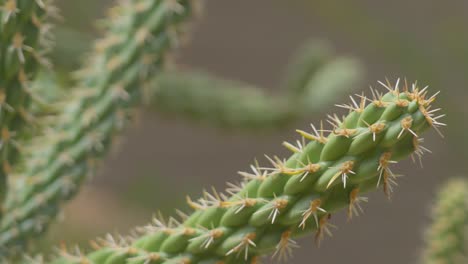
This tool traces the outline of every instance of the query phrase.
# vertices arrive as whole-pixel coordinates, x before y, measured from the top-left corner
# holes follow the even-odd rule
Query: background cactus
[[[39,64],[47,65],[48,63],[43,54],[50,48],[50,25],[47,20],[50,16],[56,15],[56,11],[50,1],[8,0],[2,0],[0,5],[0,106],[1,146],[0,162],[1,166],[0,175],[0,204],[4,201],[7,191],[7,176],[12,173],[12,165],[16,162],[18,153],[23,146],[17,141],[25,134],[31,134],[35,121],[29,110],[29,104],[31,100],[40,100],[40,96],[31,92],[31,82],[39,68]],[[28,129],[23,129],[24,123],[28,123]]]
[[[318,68],[302,73],[303,83],[289,83],[281,95],[267,95],[260,89],[248,84],[220,79],[203,72],[189,72],[185,73],[180,71],[167,72],[161,75],[154,81],[151,98],[154,98],[150,104],[157,110],[168,113],[176,113],[180,116],[186,115],[197,120],[203,120],[223,127],[238,128],[252,128],[263,129],[281,126],[292,122],[310,113],[318,112],[324,105],[332,103],[335,93],[353,90],[360,81],[362,74],[362,67],[356,60],[344,57],[331,60],[318,67],[317,56],[321,53],[316,50],[308,51],[299,53],[310,57],[308,63],[302,61],[301,65],[312,65]]]
[[[78,186],[84,178],[92,173],[96,164],[96,158],[106,152],[112,141],[114,133],[121,129],[132,112],[132,107],[141,100],[150,69],[156,71],[162,68],[167,59],[167,52],[178,43],[180,35],[185,29],[182,24],[193,11],[193,5],[188,1],[138,1],[134,3],[124,2],[113,10],[112,17],[106,22],[109,26],[108,35],[96,44],[95,55],[91,57],[85,68],[78,75],[80,79],[71,99],[56,103],[58,109],[65,108],[60,115],[53,118],[60,121],[41,136],[33,138],[29,145],[29,150],[24,158],[24,166],[19,169],[15,178],[10,187],[12,191],[5,205],[6,216],[1,223],[0,247],[5,248],[23,245],[29,237],[41,232],[49,222],[57,213],[61,202],[71,197],[76,191]]]
[[[203,120],[214,125],[228,128],[253,129],[277,127],[283,126],[311,113],[317,112],[325,106],[331,104],[338,94],[349,92],[356,89],[362,82],[364,71],[363,67],[357,59],[349,56],[337,56],[327,41],[313,39],[308,41],[295,52],[291,58],[283,78],[282,89],[278,95],[265,93],[263,88],[243,82],[223,79],[201,70],[187,69],[181,66],[158,75],[147,90],[150,94],[151,104],[156,110],[188,117],[197,120]],[[74,61],[68,59],[62,63],[61,57],[71,57],[87,47],[90,36],[80,33],[75,30],[61,27],[58,34],[66,35],[69,42],[66,49],[60,49],[55,55],[64,68],[68,68]],[[296,107],[299,103],[303,107]]]
[[[429,228],[426,235],[427,244],[423,255],[423,259],[422,263],[466,263],[468,260],[468,182],[463,178],[453,179],[446,183],[438,193],[436,203],[433,208],[432,217],[433,222]]]

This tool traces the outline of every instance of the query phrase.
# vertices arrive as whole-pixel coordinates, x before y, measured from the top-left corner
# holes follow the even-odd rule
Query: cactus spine
[[[81,181],[94,171],[96,159],[106,153],[117,131],[121,130],[126,121],[131,114],[132,108],[142,101],[150,72],[158,72],[167,61],[169,51],[178,44],[180,35],[185,31],[185,23],[192,13],[199,1],[189,0],[140,0],[138,1],[124,1],[112,11],[111,19],[107,20],[108,29],[106,37],[97,43],[95,51],[91,56],[87,65],[78,75],[77,86],[72,92],[71,100],[58,105],[62,113],[55,118],[56,125],[51,129],[45,130],[43,135],[34,138],[24,156],[24,166],[17,171],[17,176],[11,186],[12,190],[6,201],[6,214],[0,226],[0,252],[4,254],[16,246],[24,246],[27,240],[43,231],[59,209],[60,204],[75,193]]]
[[[423,155],[425,148],[420,145],[422,131],[442,125],[434,115],[438,110],[430,110],[435,96],[428,97],[426,89],[405,86],[403,92],[398,89],[398,81],[394,88],[387,84],[388,93],[382,95],[374,90],[371,98],[361,97],[361,102],[341,106],[351,111],[343,120],[333,115],[329,121],[334,127],[331,131],[313,129],[313,133],[297,130],[303,138],[296,144],[283,144],[294,153],[286,160],[267,157],[273,167],[251,166],[252,172],[240,172],[245,180],[242,185],[230,185],[225,194],[215,192],[205,192],[202,198],[195,201],[186,198],[194,212],[180,223],[172,217],[167,222],[162,219],[155,219],[151,225],[141,228],[144,234],[132,239],[116,239],[109,237],[95,243],[96,251],[86,255],[75,255],[65,250],[53,263],[59,264],[78,263],[189,263],[256,263],[259,256],[272,252],[282,258],[287,257],[291,249],[296,246],[293,238],[315,231],[318,242],[330,231],[329,219],[332,213],[342,208],[347,208],[349,218],[360,212],[360,204],[367,200],[362,194],[381,186],[388,196],[397,177],[390,169],[391,164],[411,154]],[[305,140],[311,141],[305,145]]]
[[[18,141],[26,131],[22,131],[23,125],[27,123],[33,126],[33,117],[29,112],[29,104],[32,99],[39,99],[31,91],[30,82],[37,72],[39,64],[48,64],[42,56],[50,44],[48,38],[50,26],[45,20],[56,11],[49,1],[13,0],[1,0],[0,5],[0,129],[1,133],[0,162],[0,203],[3,203],[7,192],[7,176],[12,173],[12,166],[16,161],[20,145]]]
[[[428,264],[458,264],[467,263],[468,259],[468,183],[466,179],[451,179],[440,191],[437,197],[436,202],[432,214],[433,222],[426,235],[427,244],[423,256],[423,263]]]

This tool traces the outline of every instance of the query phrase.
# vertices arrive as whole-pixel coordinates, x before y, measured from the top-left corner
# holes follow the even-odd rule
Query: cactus
[[[151,105],[155,109],[162,112],[187,116],[194,119],[201,120],[223,127],[234,128],[251,128],[262,129],[283,126],[301,117],[320,111],[324,105],[333,101],[337,94],[346,89],[351,90],[356,87],[362,73],[362,66],[352,58],[343,57],[331,60],[314,71],[303,72],[303,76],[307,76],[307,81],[301,83],[302,89],[299,94],[296,90],[299,84],[290,84],[282,94],[276,96],[262,93],[262,89],[244,83],[220,79],[203,72],[186,72],[176,71],[163,73],[155,79],[151,92]],[[301,66],[318,64],[313,57],[308,62],[302,61]],[[314,56],[320,53],[314,49]]]
[[[0,0],[0,215],[0,258],[6,262],[16,260],[16,253],[24,251],[32,239],[44,232],[58,213],[62,204],[73,197],[82,182],[93,173],[99,160],[108,152],[119,133],[142,103],[147,102],[156,110],[184,115],[231,128],[261,128],[276,127],[325,108],[345,89],[354,87],[361,74],[360,66],[355,60],[344,57],[335,58],[327,44],[315,41],[304,46],[289,64],[281,95],[268,95],[252,85],[219,79],[204,73],[165,72],[173,48],[183,42],[188,23],[201,1],[193,0],[145,0],[123,1],[110,11],[110,18],[103,21],[105,37],[97,42],[84,67],[69,81],[63,83],[54,72],[37,74],[41,68],[49,65],[43,54],[50,45],[47,19],[57,13],[49,0]],[[139,233],[130,237],[114,238],[110,236],[92,243],[94,250],[86,254],[79,251],[70,252],[64,247],[53,263],[201,263],[254,263],[266,253],[285,261],[297,245],[294,239],[314,232],[318,244],[330,231],[332,214],[345,208],[350,219],[362,211],[362,203],[368,200],[362,195],[381,187],[389,198],[398,176],[392,172],[391,165],[411,154],[420,158],[428,150],[422,146],[421,134],[428,129],[443,126],[435,109],[430,109],[437,95],[428,96],[427,88],[419,89],[416,84],[399,89],[399,81],[393,86],[382,83],[388,91],[382,94],[372,89],[372,97],[361,96],[347,105],[339,105],[350,112],[340,119],[337,115],[329,116],[330,131],[312,126],[312,132],[297,130],[302,138],[294,143],[282,143],[294,153],[287,159],[266,156],[271,166],[260,166],[257,161],[251,166],[252,172],[239,172],[243,178],[242,184],[229,184],[225,192],[204,192],[203,197],[196,200],[187,197],[188,205],[194,210],[189,216],[179,212],[181,219],[157,217],[152,224],[137,229]],[[435,224],[428,233],[428,246],[423,259],[428,263],[464,263],[467,259],[467,181],[460,180],[451,183],[441,193],[434,214]],[[40,258],[24,259],[25,263],[43,263]],[[69,59],[68,66],[74,65],[74,59]]]
[[[423,259],[422,263],[429,264],[460,264],[468,262],[468,183],[466,179],[459,178],[451,180],[445,184],[438,194],[432,213],[433,222],[426,235],[427,244],[423,254]]]
[[[309,40],[301,47],[298,50],[293,56],[287,67],[285,80],[283,85],[291,90],[292,96],[301,96],[306,88],[312,76],[320,70],[329,61],[333,54],[330,44],[322,40]]]
[[[0,123],[1,137],[0,160],[0,204],[4,202],[7,192],[7,178],[12,172],[12,168],[17,160],[21,145],[19,141],[24,134],[31,134],[34,123],[34,119],[29,110],[30,100],[40,100],[39,96],[31,92],[31,81],[39,68],[39,64],[48,65],[47,61],[43,56],[50,46],[49,33],[50,26],[47,22],[48,17],[55,15],[56,11],[50,1],[12,0],[1,0],[0,5]],[[28,130],[22,128],[28,122]]]
[[[183,223],[171,218],[167,221],[161,218],[155,219],[153,223],[140,229],[144,234],[131,239],[107,237],[94,243],[95,251],[85,255],[81,253],[75,254],[64,249],[53,264],[77,263],[255,263],[261,255],[270,253],[281,258],[286,258],[297,244],[293,239],[315,231],[318,243],[330,230],[330,215],[343,208],[347,208],[349,219],[360,212],[362,203],[368,200],[361,195],[380,187],[389,195],[398,175],[392,172],[391,165],[411,154],[422,156],[427,149],[421,146],[421,133],[429,128],[443,126],[434,115],[439,109],[430,110],[436,95],[428,97],[426,88],[420,89],[413,85],[410,90],[406,84],[402,92],[398,89],[398,82],[393,88],[388,84],[383,84],[389,91],[384,95],[372,90],[373,98],[360,97],[360,102],[342,106],[351,112],[342,119],[332,115],[328,121],[334,127],[329,131],[313,127],[313,133],[297,130],[302,137],[296,144],[284,143],[293,153],[288,159],[266,157],[273,167],[262,167],[256,163],[251,166],[253,172],[239,172],[245,179],[241,185],[230,184],[225,194],[215,191],[205,192],[202,198],[194,201],[187,196],[188,203],[195,211],[189,216],[182,216]],[[306,145],[304,140],[311,140]]]
[[[184,115],[193,119],[206,121],[222,127],[237,128],[254,128],[263,129],[281,126],[295,119],[298,114],[293,105],[288,102],[286,97],[282,96],[270,96],[263,93],[261,88],[257,88],[243,83],[224,80],[211,76],[207,73],[195,72],[191,72],[185,73],[177,71],[173,72],[167,72],[159,76],[155,79],[151,104],[152,108],[163,113]]]
[[[285,74],[284,88],[279,95],[269,95],[262,92],[262,88],[236,81],[225,80],[202,71],[172,71],[163,73],[157,77],[151,90],[151,104],[155,109],[163,112],[191,118],[226,128],[261,129],[276,127],[281,127],[307,115],[318,112],[336,99],[337,95],[354,90],[360,83],[364,72],[362,64],[352,57],[342,56],[333,56],[330,45],[321,41],[308,41],[304,46],[300,48],[292,58]]]
[[[364,70],[360,62],[354,58],[346,56],[338,56],[333,53],[330,43],[319,40],[309,40],[295,52],[288,65],[280,93],[272,95],[262,92],[263,88],[237,81],[225,80],[200,70],[172,70],[158,75],[149,89],[151,93],[151,104],[156,110],[171,114],[183,115],[189,118],[199,120],[225,128],[256,129],[276,128],[292,122],[311,113],[319,112],[323,107],[332,103],[339,95],[348,93],[358,87],[361,82]],[[73,60],[68,59],[79,50],[87,46],[87,41],[91,37],[68,28],[61,28],[59,33],[67,36],[67,46],[60,49],[58,53],[58,60],[62,63],[73,64]]]
[[[110,19],[105,22],[108,26],[106,37],[98,42],[85,67],[78,75],[77,86],[64,101],[55,105],[60,114],[54,118],[54,125],[40,136],[33,138],[23,156],[23,165],[18,168],[10,186],[11,191],[5,203],[5,215],[0,225],[0,255],[4,255],[13,250],[15,246],[23,247],[29,238],[41,233],[57,213],[61,203],[73,195],[81,181],[93,173],[97,158],[105,154],[117,132],[121,130],[126,121],[132,114],[132,108],[144,99],[145,88],[148,84],[149,72],[158,72],[168,60],[168,52],[180,42],[180,35],[186,31],[186,22],[199,2],[190,0],[172,1],[141,0],[132,2],[123,2],[113,10]]]
[[[362,64],[353,57],[336,55],[328,42],[313,39],[308,41],[294,53],[288,65],[280,93],[272,95],[262,92],[263,88],[238,81],[226,80],[203,71],[197,70],[172,70],[157,75],[149,89],[151,105],[155,110],[199,120],[225,128],[256,129],[276,128],[291,123],[297,119],[319,111],[325,106],[335,101],[336,97],[349,92],[360,86],[364,70]],[[59,27],[58,35],[66,35],[66,47],[59,46],[56,56],[61,66],[73,64],[72,57],[86,47],[90,36],[69,28]]]
[[[75,77],[76,87],[68,91],[60,88],[55,77],[43,75],[29,89],[30,94],[45,94],[40,103],[32,105],[30,112],[35,114],[41,135],[30,138],[24,136],[24,154],[19,165],[15,167],[9,186],[12,190],[4,204],[6,216],[0,223],[0,256],[17,248],[22,249],[30,238],[44,232],[48,224],[59,211],[60,204],[74,195],[82,181],[94,171],[98,158],[105,154],[111,143],[136,106],[144,99],[151,98],[159,108],[176,109],[167,95],[182,80],[173,80],[162,90],[160,85],[152,86],[153,82],[150,74],[160,71],[168,59],[167,51],[180,42],[180,36],[185,30],[185,21],[200,2],[163,0],[159,1],[140,0],[134,3],[124,2],[111,12],[111,18],[102,23],[108,27],[106,37],[96,43],[95,49],[85,67]],[[234,101],[223,93],[213,93],[213,90],[205,89],[216,102],[226,110],[219,120],[212,120],[235,126],[247,126],[264,127],[263,124],[270,123],[276,126],[308,112],[290,106],[297,104],[297,98],[284,100],[280,97],[269,97],[259,94],[254,105],[245,104],[244,113],[255,111],[259,117],[251,121],[237,119],[239,107],[232,108]],[[300,52],[307,58],[302,60],[302,64],[306,69],[310,65],[326,65],[303,72],[304,85],[321,77],[315,75],[320,70],[326,78],[332,77],[333,82],[323,84],[322,91],[329,87],[352,87],[361,74],[361,66],[355,61],[347,58],[330,60],[328,52],[324,57],[331,63],[325,63],[325,59],[317,64],[319,48]],[[229,89],[230,82],[218,80],[218,83],[229,90],[231,95],[239,94],[239,101],[252,100],[251,96],[258,92],[250,89],[243,91]],[[179,86],[178,92],[204,97],[203,88],[194,86]],[[202,112],[204,105],[186,101],[182,102],[196,112]],[[205,111],[203,118],[210,120],[210,111]],[[343,77],[336,82],[333,73],[337,73]],[[278,114],[272,119],[272,109],[278,109]],[[277,102],[284,102],[285,107],[281,110]],[[305,92],[309,89],[316,89],[310,86],[302,88]],[[258,104],[262,100],[266,103],[262,108]],[[36,1],[36,5],[41,5],[42,1]],[[211,82],[210,78],[204,80]]]

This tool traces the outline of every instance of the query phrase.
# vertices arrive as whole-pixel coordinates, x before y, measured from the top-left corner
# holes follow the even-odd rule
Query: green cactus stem
[[[332,60],[334,54],[330,44],[328,42],[321,40],[308,40],[305,44],[296,51],[288,65],[286,71],[286,77],[283,86],[288,88],[292,97],[301,96],[306,88],[312,76],[313,76],[325,65]]]
[[[293,55],[286,72],[284,84],[279,94],[268,94],[260,87],[238,81],[225,80],[202,71],[186,71],[174,70],[158,75],[151,89],[151,104],[155,109],[169,114],[186,117],[224,128],[255,129],[264,129],[282,127],[298,119],[319,111],[336,100],[339,95],[347,94],[359,86],[364,72],[363,67],[356,59],[346,56],[338,56],[333,53],[329,44],[319,40],[310,40]],[[63,28],[59,31],[63,35],[67,35],[67,41],[72,41],[77,48],[63,49],[58,60],[72,62],[69,58],[73,56],[73,52],[87,46],[86,40],[91,37],[72,30]],[[302,107],[297,106],[302,103]]]
[[[21,147],[19,141],[24,134],[31,134],[31,129],[24,131],[23,126],[27,122],[29,129],[34,123],[34,119],[29,110],[30,100],[39,100],[38,96],[31,92],[30,84],[41,64],[49,65],[43,56],[50,44],[49,35],[50,26],[47,22],[48,17],[55,14],[55,9],[50,1],[14,0],[0,0],[0,129],[1,133],[0,142],[0,205],[4,202],[7,192],[7,178],[12,172],[12,167],[17,160],[18,153]]]
[[[22,249],[28,240],[44,231],[49,223],[59,211],[61,203],[72,197],[83,180],[94,172],[97,159],[107,152],[117,133],[122,129],[128,118],[132,115],[134,107],[139,105],[144,97],[150,75],[158,73],[169,59],[168,53],[181,42],[180,36],[187,30],[186,23],[200,1],[188,0],[141,0],[137,1],[124,1],[112,10],[110,19],[105,21],[108,27],[106,37],[98,42],[85,67],[77,76],[77,87],[70,91],[69,99],[56,106],[62,111],[55,119],[55,126],[44,131],[43,135],[34,138],[25,152],[22,167],[18,169],[10,187],[12,190],[6,201],[6,214],[0,225],[0,255],[8,254],[17,247]]]
[[[430,110],[436,96],[427,96],[427,90],[405,85],[401,92],[397,83],[393,88],[388,84],[383,84],[389,91],[384,96],[375,91],[370,99],[362,96],[359,103],[355,102],[341,106],[350,110],[349,114],[342,119],[332,115],[329,121],[333,126],[331,131],[313,128],[313,132],[298,131],[302,138],[296,144],[284,143],[293,153],[290,158],[267,157],[272,167],[263,167],[256,163],[251,166],[253,172],[240,172],[245,179],[241,185],[230,184],[225,194],[214,191],[204,193],[202,198],[195,200],[187,198],[188,203],[195,211],[189,216],[185,216],[181,222],[171,218],[167,221],[159,218],[149,225],[140,229],[141,235],[131,238],[114,238],[110,236],[94,243],[96,250],[88,254],[73,254],[65,249],[53,263],[58,264],[81,263],[105,264],[126,263],[188,263],[192,264],[221,263],[256,263],[260,256],[271,253],[285,259],[296,245],[295,238],[315,232],[316,240],[320,241],[330,230],[330,215],[343,208],[347,208],[349,219],[360,212],[361,203],[368,200],[361,195],[381,187],[388,196],[397,177],[390,168],[392,164],[412,154],[421,156],[426,149],[420,145],[422,131],[443,125],[434,114],[439,110]]]
[[[355,60],[343,57],[331,61],[312,75],[304,88],[300,97],[293,91],[294,87],[289,87],[285,94],[276,96],[264,93],[262,89],[245,83],[221,79],[202,72],[166,72],[158,76],[153,83],[151,99],[151,106],[158,111],[199,120],[222,127],[264,129],[283,126],[312,113],[320,111],[326,103],[330,104],[340,91],[346,89],[352,90],[356,85],[362,74],[361,65]]]
[[[255,129],[264,129],[281,127],[298,119],[319,111],[336,100],[339,95],[346,94],[360,86],[364,70],[362,65],[354,58],[346,56],[339,56],[333,52],[330,44],[321,40],[309,40],[293,55],[287,68],[282,87],[278,94],[268,94],[260,87],[238,81],[226,80],[198,70],[175,70],[158,75],[151,89],[151,104],[155,109],[169,114],[186,117],[224,128]],[[66,47],[59,46],[56,56],[60,64],[74,64],[70,58],[88,46],[90,36],[69,28],[59,27],[57,35],[68,36],[63,40],[67,43]],[[302,103],[302,107],[297,106]]]
[[[264,129],[282,126],[296,119],[298,114],[293,104],[288,101],[287,97],[268,95],[259,88],[240,82],[224,80],[201,72],[176,72],[166,72],[158,76],[155,81],[151,103],[152,108],[160,112],[182,116],[216,125],[221,127],[236,128],[249,128]]]
[[[429,228],[426,235],[426,247],[423,253],[423,259],[422,263],[427,264],[459,264],[468,263],[468,180],[460,178],[458,179],[453,179],[446,183],[437,195],[436,202],[433,208],[432,216],[433,222]]]

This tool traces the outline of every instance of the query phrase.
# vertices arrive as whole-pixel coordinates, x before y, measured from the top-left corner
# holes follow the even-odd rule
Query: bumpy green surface
[[[463,264],[468,263],[468,183],[467,179],[452,179],[441,189],[437,197],[435,207],[434,205],[432,214],[433,222],[428,231],[426,236],[427,244],[424,252],[422,264]]]
[[[268,158],[273,166],[269,168],[263,168],[257,165],[252,166],[252,173],[240,173],[246,178],[242,185],[228,187],[225,195],[214,191],[195,201],[188,198],[188,203],[195,211],[180,224],[172,218],[167,222],[157,218],[151,225],[141,228],[144,233],[133,239],[108,238],[95,242],[96,251],[86,255],[65,251],[52,263],[104,263],[108,264],[123,263],[200,263],[256,263],[258,256],[273,252],[281,258],[287,257],[296,245],[293,239],[315,231],[318,242],[329,230],[329,216],[339,209],[348,208],[349,218],[360,211],[360,203],[368,200],[360,194],[382,187],[388,195],[397,176],[392,173],[389,165],[411,154],[422,155],[424,148],[419,145],[421,133],[432,126],[440,125],[429,109],[434,97],[426,98],[426,92],[413,86],[414,90],[401,92],[394,88],[381,97],[377,93],[369,105],[365,106],[366,99],[362,98],[362,103],[349,106],[350,112],[343,120],[332,118],[333,130],[326,136],[323,130],[310,133],[298,131],[310,143],[306,144],[301,141],[296,145],[284,144],[295,153],[286,160]]]
[[[24,168],[20,169],[10,187],[11,191],[6,202],[6,214],[0,225],[0,255],[5,255],[16,247],[22,248],[28,239],[42,232],[57,213],[62,202],[70,198],[76,191],[81,181],[94,172],[97,158],[107,152],[117,132],[121,129],[132,114],[133,106],[138,105],[145,96],[149,74],[157,73],[164,65],[169,51],[179,44],[181,34],[185,31],[184,23],[191,15],[198,1],[188,0],[173,1],[169,0],[140,0],[138,1],[124,1],[111,11],[111,18],[106,20],[107,28],[106,37],[97,43],[95,51],[90,57],[86,66],[77,76],[78,84],[76,88],[70,91],[69,99],[57,105],[57,109],[61,109],[61,114],[53,119],[56,125],[28,144],[28,150],[24,156]]]
[[[0,0],[0,132],[0,204],[4,202],[7,191],[7,176],[12,173],[12,167],[16,161],[20,148],[18,140],[24,134],[23,125],[27,122],[29,131],[34,124],[34,119],[28,108],[30,101],[35,98],[30,89],[30,82],[35,75],[41,63],[45,63],[43,56],[44,51],[49,44],[47,39],[50,27],[45,20],[54,12],[54,8],[49,1],[15,0]]]

